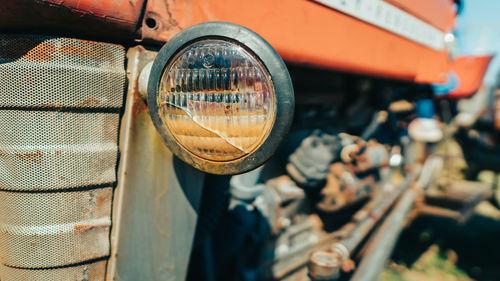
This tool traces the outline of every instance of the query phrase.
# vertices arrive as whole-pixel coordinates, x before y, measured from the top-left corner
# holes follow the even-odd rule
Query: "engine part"
[[[330,255],[341,262],[336,263],[336,271],[340,272],[341,267],[344,270],[349,270],[353,268],[353,266],[350,261],[351,254],[368,234],[401,194],[403,192],[408,189],[410,185],[414,182],[415,174],[410,174],[405,178],[404,182],[397,187],[392,189],[386,188],[378,192],[368,204],[365,207],[354,214],[352,222],[347,224],[342,229],[346,230],[341,238],[329,246]],[[309,261],[309,268],[311,268],[311,261]]]
[[[256,206],[268,220],[269,224],[271,225],[272,233],[276,235],[280,233],[284,229],[290,226],[301,204],[305,198],[305,194],[303,190],[295,185],[295,183],[287,176],[281,176],[277,178],[269,180],[266,184],[263,194],[255,200],[254,206]]]
[[[246,173],[240,175],[232,176],[230,182],[230,189],[231,197],[229,207],[231,209],[237,205],[246,203],[250,204],[259,196],[263,193],[265,186],[264,184],[258,184],[259,179],[262,171],[263,165],[261,167]]]
[[[315,280],[336,280],[340,275],[340,269],[341,259],[336,255],[330,252],[321,251],[317,251],[311,254],[308,265],[309,273],[311,279]]]
[[[387,148],[383,145],[373,140],[366,142],[360,142],[346,146],[342,149],[341,153],[342,159],[349,167],[354,173],[360,174],[368,172],[370,170],[377,169],[381,167],[388,166],[389,156]]]
[[[373,117],[371,122],[361,135],[361,139],[368,140],[373,137],[381,126],[383,124],[387,121],[388,117],[388,115],[387,111],[380,111],[375,113]]]
[[[329,172],[329,167],[331,163],[338,159],[338,155],[342,146],[341,141],[338,137],[327,134],[320,131],[315,131],[312,135],[304,139],[299,147],[289,158],[289,162],[286,167],[288,173],[292,179],[300,185],[306,187],[316,187],[324,183],[326,177]]]
[[[343,163],[338,162],[330,165],[330,172],[327,176],[327,182],[325,186],[321,191],[322,199],[317,203],[316,207],[325,212],[333,212],[346,205],[367,197],[375,190],[375,177],[371,175],[360,178],[356,177],[356,175],[349,171]]]
[[[358,268],[351,279],[354,281],[374,281],[379,279],[379,276],[383,269],[391,253],[404,226],[407,217],[413,205],[418,194],[418,190],[411,188],[403,193],[403,195],[382,225],[376,232],[369,245]]]
[[[425,161],[422,167],[419,168],[418,178],[414,183],[404,191],[394,208],[390,212],[380,227],[376,231],[370,240],[359,266],[351,279],[355,281],[378,280],[379,276],[388,260],[400,234],[407,220],[411,210],[418,196],[428,187],[432,180],[432,176],[434,168],[441,163],[440,159],[432,157]]]
[[[343,259],[344,261],[348,259],[352,251],[354,251],[362,240],[393,204],[402,192],[408,188],[413,181],[414,176],[408,176],[404,183],[394,190],[385,191],[379,195],[382,195],[377,197],[372,208],[369,212],[362,210],[353,216],[357,221],[356,226],[346,237],[332,246],[332,251],[339,254]]]

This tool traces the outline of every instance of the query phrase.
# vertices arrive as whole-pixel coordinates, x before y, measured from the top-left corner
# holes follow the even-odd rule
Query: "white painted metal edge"
[[[436,50],[441,50],[445,48],[444,39],[445,34],[442,31],[414,16],[382,0],[313,0],[329,7],[376,26],[423,45]]]

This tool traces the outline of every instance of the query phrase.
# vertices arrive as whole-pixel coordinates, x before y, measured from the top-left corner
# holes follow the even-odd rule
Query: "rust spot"
[[[25,153],[16,153],[15,155],[22,160],[31,161],[32,161],[35,163],[39,163],[41,159],[42,156],[43,158],[43,152],[39,150],[34,150],[36,151]]]
[[[100,195],[102,196],[98,196],[97,200],[97,204],[96,209],[99,210],[104,202],[105,200],[104,196]]]
[[[31,50],[26,54],[26,58],[39,61],[49,61],[54,59],[55,57],[56,49],[54,45],[48,42],[43,42],[35,48]]]
[[[86,225],[75,225],[74,227],[74,231],[87,230],[92,228],[92,225],[88,224],[84,224]]]
[[[101,102],[101,101],[93,97],[89,97],[80,103],[76,104],[77,107],[83,107],[98,106]]]
[[[59,150],[58,150],[56,152],[55,150],[55,155],[59,155],[63,152]]]
[[[171,10],[169,6],[169,1],[151,0],[147,2],[147,6],[143,22],[142,23],[141,32],[144,39],[149,38],[153,38],[160,41],[166,41],[174,34],[182,29],[179,25],[175,15]],[[150,18],[154,19],[157,23],[157,26],[153,29],[146,24],[146,20]]]
[[[61,109],[66,107],[64,106],[54,104],[40,104],[39,107],[44,108],[52,108]]]
[[[140,114],[144,112],[148,112],[148,107],[139,95],[139,94],[134,92],[133,94],[134,96],[134,102],[132,106],[132,116],[134,119]]]
[[[86,48],[76,48],[75,46],[69,45],[67,46],[61,46],[59,50],[60,53],[73,56],[78,56],[88,58],[99,58],[98,53],[99,52],[92,52],[86,51]],[[88,41],[84,41],[93,47],[94,46],[99,46],[99,44],[94,42]]]

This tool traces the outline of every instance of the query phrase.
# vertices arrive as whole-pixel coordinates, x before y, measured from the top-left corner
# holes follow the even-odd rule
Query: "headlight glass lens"
[[[190,152],[200,157],[214,161],[229,161],[237,159],[254,151],[263,143],[271,131],[276,117],[276,97],[274,87],[269,74],[262,62],[249,51],[235,43],[216,39],[205,39],[189,45],[177,53],[166,66],[160,82],[157,102],[161,118],[178,143]]]

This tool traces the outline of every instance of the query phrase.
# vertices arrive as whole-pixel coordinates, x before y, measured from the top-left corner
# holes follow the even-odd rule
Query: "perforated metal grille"
[[[84,265],[80,265],[64,268],[50,269],[28,270],[19,269],[0,265],[0,271],[2,272],[3,280],[21,280],[26,281],[37,280],[66,281],[71,281],[75,280],[82,281],[88,280],[97,281],[104,281],[105,279],[106,261],[100,261],[98,262]],[[22,275],[22,280],[17,278]]]
[[[0,137],[0,185],[2,190],[42,190],[68,188],[110,183],[115,181],[116,144],[117,134],[118,114],[98,113],[80,113],[49,111],[0,110],[0,129],[3,133]]]
[[[105,280],[105,260],[109,253],[109,235],[112,192],[116,177],[118,126],[126,79],[124,64],[125,52],[123,46],[73,39],[26,35],[0,35],[0,277],[1,281],[12,280]]]
[[[43,36],[0,35],[0,62],[2,66],[0,72],[0,104],[4,107],[13,107],[22,106],[27,107],[60,108],[70,107],[77,108],[119,108],[122,104],[122,97],[125,78],[124,73],[124,49],[120,46],[89,41],[64,38],[51,38]],[[13,89],[11,85],[15,85],[17,89]]]

